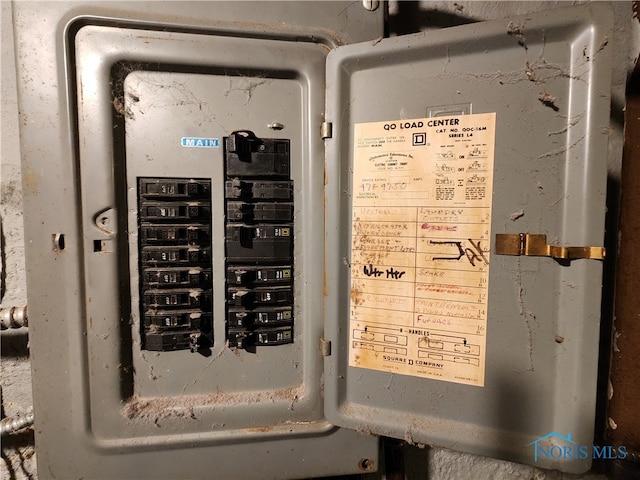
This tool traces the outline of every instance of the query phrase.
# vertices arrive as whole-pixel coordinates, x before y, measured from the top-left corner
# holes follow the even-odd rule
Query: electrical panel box
[[[48,125],[23,124],[22,135],[26,180],[25,217],[29,238],[31,339],[40,477],[133,478],[301,478],[375,471],[378,466],[378,434],[534,464],[531,442],[549,432],[568,432],[589,442],[593,434],[596,356],[585,354],[597,350],[601,264],[595,254],[603,240],[609,84],[611,19],[606,9],[592,5],[533,16],[382,40],[383,8],[371,12],[360,3],[183,3],[125,4],[58,4],[42,9],[25,3],[14,6],[16,25],[47,19],[35,32],[16,28],[19,68],[58,80],[42,87],[26,80],[19,85],[21,110],[31,118],[61,117]],[[545,234],[552,245],[592,246],[589,258],[546,258],[523,247],[531,234]],[[589,469],[589,459],[539,459],[536,465],[573,472]],[[64,248],[51,248],[51,235],[65,236]],[[535,249],[559,256],[565,249]]]

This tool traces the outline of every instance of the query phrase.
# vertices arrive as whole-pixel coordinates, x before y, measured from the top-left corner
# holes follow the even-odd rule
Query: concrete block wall
[[[24,246],[22,208],[22,186],[18,132],[18,109],[15,88],[16,74],[13,61],[13,36],[10,3],[4,0],[0,2],[1,62],[1,118],[0,174],[1,192],[0,215],[2,226],[2,307],[21,306],[27,303],[25,275]],[[580,476],[568,475],[434,447],[420,448],[406,444],[403,448],[406,462],[406,478],[430,480],[496,479],[523,480],[602,480],[606,478],[603,474],[595,472]],[[423,0],[419,2],[390,2],[390,23],[392,35],[429,30],[445,27],[545,10],[578,2],[539,2],[429,1]],[[26,413],[31,405],[31,384],[27,329],[3,331],[0,379],[5,415],[12,416]],[[628,73],[635,63],[640,49],[640,22],[632,16],[632,2],[613,2],[617,21],[615,42],[617,55],[613,77],[614,85],[612,119],[620,118],[624,103],[624,87]],[[28,430],[22,433],[3,438],[0,477],[10,479],[37,479],[33,431]],[[620,165],[623,123],[614,121],[612,127],[609,169],[611,182],[620,184]],[[384,478],[379,472],[370,478]]]

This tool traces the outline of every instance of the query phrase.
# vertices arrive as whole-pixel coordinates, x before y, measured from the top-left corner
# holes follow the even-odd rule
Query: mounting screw
[[[375,462],[371,459],[365,458],[361,458],[358,464],[359,469],[363,471],[370,471],[374,470]]]
[[[275,121],[269,124],[268,123],[268,128],[278,131],[284,129],[284,124]]]
[[[363,0],[363,5],[366,10],[370,11],[374,11],[378,8],[380,3],[379,0]]]

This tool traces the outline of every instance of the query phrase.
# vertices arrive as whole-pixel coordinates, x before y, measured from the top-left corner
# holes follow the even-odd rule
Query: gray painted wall
[[[18,110],[15,89],[16,74],[14,64],[11,4],[4,0],[0,2],[1,60],[1,116],[0,172],[1,192],[0,215],[2,226],[2,307],[21,306],[26,304],[26,292],[22,206],[22,187],[18,131]],[[431,480],[481,479],[564,480],[574,479],[603,480],[606,476],[596,473],[577,476],[546,471],[527,466],[460,453],[441,448],[423,448],[404,446],[408,478]],[[392,35],[423,30],[433,30],[443,27],[534,12],[580,2],[542,2],[422,1],[417,3],[390,1],[390,11]],[[615,67],[612,73],[614,86],[609,167],[610,182],[619,186],[623,127],[621,120],[624,104],[624,87],[628,74],[637,60],[640,47],[640,23],[632,17],[631,2],[613,2],[616,14]],[[2,332],[2,353],[0,371],[4,411],[8,417],[28,412],[31,404],[31,383],[27,344],[27,329]],[[3,438],[0,477],[20,479],[37,478],[32,432],[22,434]],[[371,478],[382,478],[379,473]]]

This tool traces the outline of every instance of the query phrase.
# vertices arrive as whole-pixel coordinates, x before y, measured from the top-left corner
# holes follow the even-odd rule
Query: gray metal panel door
[[[331,356],[325,357],[325,404],[327,417],[337,425],[389,436],[571,472],[585,472],[591,465],[597,369],[602,262],[593,258],[561,261],[546,257],[496,255],[495,234],[544,234],[549,244],[564,246],[602,246],[604,231],[612,24],[611,12],[597,4],[514,18],[337,48],[328,55],[326,121],[333,123],[333,137],[327,139],[326,234],[326,339],[332,342]],[[478,234],[466,233],[475,221]]]

